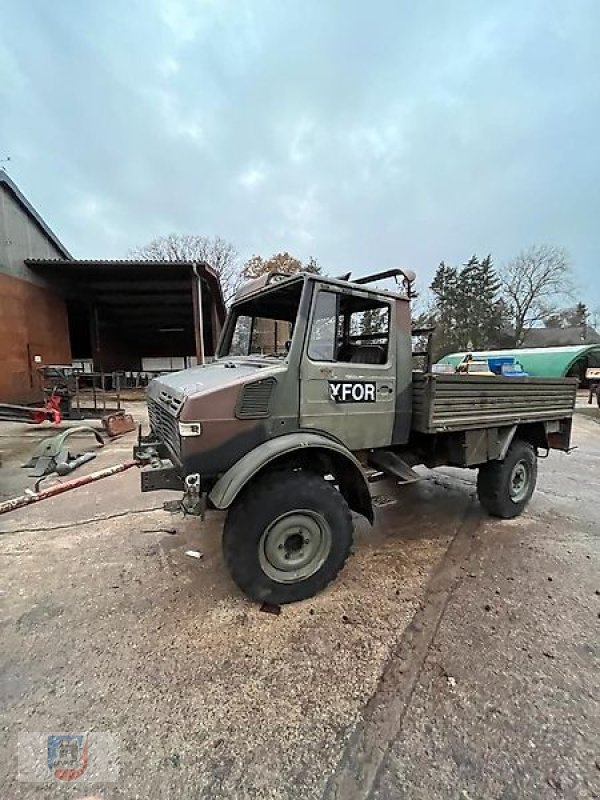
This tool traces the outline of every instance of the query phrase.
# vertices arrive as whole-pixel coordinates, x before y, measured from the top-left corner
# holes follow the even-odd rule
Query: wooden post
[[[103,368],[102,361],[102,353],[100,331],[99,311],[97,306],[94,302],[90,307],[90,314],[89,318],[90,322],[92,358],[94,371],[98,371]]]
[[[194,326],[196,350],[196,356],[198,364],[204,364],[205,359],[204,348],[203,313],[202,306],[202,291],[201,278],[197,270],[196,264],[194,266],[194,274],[192,280],[192,288],[193,308]]]
[[[219,321],[217,311],[217,306],[215,300],[211,296],[211,328],[212,332],[213,354],[216,357],[220,336],[220,331],[221,327]]]

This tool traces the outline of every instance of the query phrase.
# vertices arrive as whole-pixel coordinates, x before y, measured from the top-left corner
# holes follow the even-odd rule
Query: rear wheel
[[[487,462],[478,469],[477,490],[480,503],[491,515],[506,519],[518,516],[528,503],[535,488],[537,477],[537,456],[535,448],[530,444],[522,440],[515,440],[511,445],[504,460]]]
[[[254,600],[281,604],[293,602],[313,596],[334,579],[346,561],[352,545],[353,527],[350,511],[342,495],[319,475],[301,470],[272,473],[250,485],[238,499],[230,510],[224,527],[223,548],[226,563],[233,579],[242,591]]]

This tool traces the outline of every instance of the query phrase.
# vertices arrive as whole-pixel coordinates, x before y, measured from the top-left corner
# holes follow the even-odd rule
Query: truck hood
[[[268,359],[257,357],[240,357],[238,358],[222,359],[206,364],[173,373],[163,375],[151,381],[148,387],[148,393],[150,397],[164,399],[163,393],[167,393],[180,402],[191,395],[198,396],[226,386],[246,383],[250,377],[265,377],[277,374],[285,370],[286,364],[280,360]]]

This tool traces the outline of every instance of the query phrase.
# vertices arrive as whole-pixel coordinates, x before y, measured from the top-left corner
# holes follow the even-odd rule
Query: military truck
[[[353,511],[374,523],[369,477],[392,476],[399,484],[417,480],[415,465],[476,468],[479,503],[492,515],[507,519],[521,514],[535,489],[538,451],[569,450],[576,380],[435,373],[428,364],[417,370],[414,359],[410,307],[414,274],[396,269],[352,280],[305,273],[292,275],[270,274],[245,286],[230,307],[215,361],[153,380],[147,391],[150,433],[140,438],[134,454],[142,463],[141,490],[174,489],[184,492],[175,505],[188,513],[202,515],[206,508],[227,511],[223,535],[223,556],[235,583],[252,599],[280,604],[303,600],[323,589],[341,570],[353,546]],[[392,291],[374,287],[385,278],[396,282]]]

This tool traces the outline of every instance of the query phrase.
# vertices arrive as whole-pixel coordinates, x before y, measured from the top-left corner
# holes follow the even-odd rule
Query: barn
[[[35,402],[41,399],[40,366],[82,364],[89,370],[129,372],[174,369],[193,363],[201,363],[214,353],[225,315],[225,307],[217,273],[206,263],[156,261],[75,259],[4,170],[0,170],[0,365],[0,402],[17,403]]]

